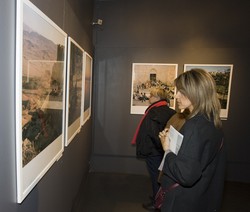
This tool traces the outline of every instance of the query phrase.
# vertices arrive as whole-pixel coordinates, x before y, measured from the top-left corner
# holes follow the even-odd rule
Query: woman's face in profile
[[[181,110],[183,110],[187,108],[188,108],[190,112],[191,111],[193,110],[193,106],[190,100],[184,95],[179,91],[178,90],[175,96],[178,107]]]

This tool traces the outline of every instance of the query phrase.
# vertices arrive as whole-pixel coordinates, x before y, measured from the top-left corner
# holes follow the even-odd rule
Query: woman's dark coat
[[[223,131],[215,128],[214,124],[202,115],[196,115],[196,116],[186,121],[186,122],[179,132],[184,135],[184,136],[182,145],[177,156],[171,152],[166,156],[163,170],[164,174],[162,178],[162,187],[167,188],[175,183],[179,183],[180,185],[169,192],[165,197],[161,212],[212,212],[219,211],[221,203],[224,184],[225,164],[225,145],[221,146],[223,138]]]
[[[142,158],[144,158],[148,156],[153,156],[162,155],[164,154],[161,142],[158,136],[160,131],[161,131],[165,128],[167,121],[177,112],[166,105],[163,106],[155,107],[154,107],[150,109],[145,117],[142,122],[137,136],[136,143],[136,151],[137,157]],[[161,100],[152,104],[151,106],[160,102],[160,101],[164,101],[166,100]]]

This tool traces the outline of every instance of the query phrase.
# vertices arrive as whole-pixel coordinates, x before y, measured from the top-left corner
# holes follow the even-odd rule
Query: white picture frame
[[[17,0],[16,23],[16,92],[15,96],[16,100],[16,163],[17,197],[17,202],[21,203],[50,168],[62,156],[64,149],[64,134],[65,102],[65,84],[66,64],[67,34],[34,5],[29,0]]]
[[[76,135],[76,134],[80,132],[81,126],[81,120],[82,106],[83,102],[82,101],[83,91],[84,69],[85,65],[84,52],[83,48],[72,38],[68,36],[68,52],[67,59],[68,57],[67,64],[67,86],[66,111],[65,142],[65,146],[68,146],[73,139]]]
[[[203,69],[212,75],[212,76],[215,80],[217,89],[218,96],[221,103],[221,109],[220,116],[222,120],[226,120],[228,117],[229,106],[230,100],[231,86],[233,70],[233,64],[184,64],[184,72],[189,70],[193,68],[198,68]]]
[[[178,64],[170,63],[132,63],[132,74],[131,93],[131,97],[130,114],[144,114],[145,111],[150,104],[148,100],[150,92],[150,87],[161,87],[166,89],[169,94],[170,106],[171,108],[175,109],[175,100],[174,96],[175,92],[174,80],[177,76],[178,70]]]
[[[83,126],[87,120],[91,117],[92,96],[92,73],[93,59],[86,51],[85,53],[85,67],[84,76],[84,80],[83,93],[84,91],[83,99],[82,116],[81,121],[82,119],[81,125]]]

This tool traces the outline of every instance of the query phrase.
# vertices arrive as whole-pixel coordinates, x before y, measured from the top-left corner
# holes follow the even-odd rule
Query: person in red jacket
[[[183,136],[183,140],[181,146],[177,155],[170,150],[167,130],[163,130],[159,135],[166,155],[163,168],[163,175],[161,179],[162,188],[167,190],[160,212],[216,212],[220,211],[224,185],[226,159],[225,156],[225,147],[223,139],[224,136],[222,128],[222,123],[220,119],[220,104],[216,90],[215,82],[212,76],[204,70],[200,69],[193,69],[179,75],[175,80],[175,85],[177,89],[176,98],[177,104],[180,110],[189,109],[189,113],[183,126],[181,127],[180,132]]]
[[[152,193],[151,197],[152,201],[143,205],[144,208],[149,210],[154,209],[154,199],[157,192],[159,188],[158,178],[159,172],[158,168],[160,164],[163,157],[164,153],[160,140],[158,136],[160,131],[162,131],[166,125],[167,121],[177,112],[170,108],[169,105],[168,95],[166,90],[161,88],[153,88],[151,90],[149,99],[150,105],[146,110],[144,115],[139,125],[138,126],[132,142],[131,143],[136,145],[136,153],[137,157],[141,159],[145,159],[148,171],[151,179],[152,187]]]

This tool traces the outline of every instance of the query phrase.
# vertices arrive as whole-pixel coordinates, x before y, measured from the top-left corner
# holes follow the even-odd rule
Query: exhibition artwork
[[[67,88],[66,111],[66,124],[65,131],[66,129],[65,135],[66,133],[65,144],[66,146],[70,143],[75,136],[80,130],[81,126],[81,114],[83,89],[84,63],[84,51],[82,47],[75,41],[70,37],[68,37],[68,55],[67,59],[68,63],[67,68]]]
[[[83,105],[82,112],[83,110],[82,117],[82,125],[90,118],[91,114],[91,110],[92,92],[92,66],[93,60],[91,56],[86,52],[85,53],[85,59],[84,84],[84,92],[83,101]]]
[[[17,202],[20,204],[27,195],[56,160],[60,158],[64,149],[64,131],[65,101],[65,88],[66,52],[67,34],[62,30],[35,6],[30,1],[24,0],[18,0],[17,3],[16,66],[16,136],[17,192]]]
[[[228,113],[230,100],[231,82],[232,81],[233,65],[231,64],[184,64],[184,71],[187,71],[193,68],[198,68],[203,69],[209,73],[211,74],[211,75],[214,79],[215,80],[218,97],[220,101],[221,105],[221,111],[220,115],[221,119],[225,119],[224,120],[228,118]]]
[[[170,102],[170,107],[175,109],[175,101],[174,97],[175,91],[174,80],[177,76],[177,71],[178,66],[177,64],[159,63],[133,63],[132,72],[131,95],[131,103],[130,114],[144,114],[146,108],[150,105],[149,101],[150,89],[153,87],[160,87],[166,90],[168,94],[168,98]]]

